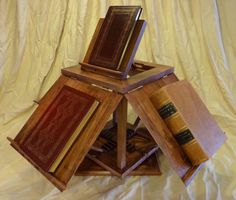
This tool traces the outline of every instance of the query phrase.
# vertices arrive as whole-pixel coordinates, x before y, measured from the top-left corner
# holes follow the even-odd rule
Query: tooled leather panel
[[[91,96],[67,86],[64,86],[60,92],[48,108],[32,131],[27,138],[21,145],[22,150],[26,152],[30,157],[32,159],[43,169],[47,171],[56,158],[60,151],[64,146],[79,124],[95,100],[96,99]]]
[[[95,65],[103,67],[112,69],[116,69],[118,66],[127,42],[130,35],[135,24],[137,16],[141,8],[138,6],[129,6],[125,7],[114,6],[110,7],[106,16],[103,23],[92,52],[88,63]]]

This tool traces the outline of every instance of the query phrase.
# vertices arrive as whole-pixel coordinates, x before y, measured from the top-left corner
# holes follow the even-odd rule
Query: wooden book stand
[[[24,127],[15,139],[8,138],[14,148],[22,155],[40,172],[60,190],[65,190],[67,184],[73,175],[113,175],[123,177],[130,175],[160,175],[160,171],[157,160],[157,152],[159,148],[167,158],[171,166],[186,185],[189,183],[201,166],[193,166],[186,158],[186,156],[159,115],[149,98],[155,91],[165,85],[178,81],[174,73],[174,68],[172,67],[139,61],[131,63],[135,52],[129,50],[123,61],[128,67],[117,71],[89,65],[88,60],[90,55],[98,32],[101,26],[102,20],[100,20],[82,65],[82,67],[78,66],[70,67],[62,70],[62,75],[40,101],[39,105]],[[101,103],[88,123],[80,134],[59,166],[54,173],[50,173],[42,169],[21,149],[20,144],[30,133],[33,127],[39,122],[40,118],[53,100],[65,85],[88,94],[94,97]],[[136,50],[145,26],[145,22],[140,20],[137,27],[138,31],[136,32],[131,40],[130,47]],[[138,118],[133,125],[127,122],[127,106],[129,102]],[[140,119],[148,131],[135,132]],[[108,119],[113,115],[112,121]]]
[[[21,154],[61,191],[65,190],[67,183],[75,173],[78,175],[114,175],[123,177],[129,174],[134,175],[159,175],[160,172],[155,155],[159,147],[169,160],[170,164],[186,185],[190,181],[194,174],[201,166],[192,166],[186,159],[184,154],[163,121],[159,116],[153,105],[149,99],[150,95],[159,88],[167,84],[178,81],[173,72],[173,67],[159,65],[137,61],[135,62],[130,71],[130,78],[125,80],[119,80],[82,70],[78,66],[66,68],[62,70],[62,75],[43,98],[39,101],[39,106],[35,112],[30,118],[26,124],[25,129],[14,139],[8,138],[15,149]],[[26,155],[21,149],[19,144],[30,133],[30,129],[36,124],[53,99],[64,85],[75,88],[94,96],[101,102],[101,104],[83,131],[79,136],[58,168],[53,174],[43,170]],[[147,135],[149,141],[155,140],[141,150],[143,151],[137,151],[127,152],[127,129],[135,129],[138,119],[133,126],[127,123],[127,104],[130,103],[132,107],[150,133],[152,139]],[[107,152],[99,152],[96,148],[100,133],[105,129],[113,130],[111,132],[116,133],[117,148]],[[146,143],[145,136],[141,143],[141,147]],[[108,123],[109,118],[113,113],[113,120]],[[133,140],[138,140],[134,134]],[[139,144],[135,148],[139,149]]]
[[[113,123],[109,122],[107,126],[115,132],[117,131],[117,149],[111,152],[101,152],[99,153],[91,150],[87,157],[96,163],[96,165],[87,159],[80,166],[76,174],[79,175],[114,175],[123,177],[129,174],[147,175],[156,175],[160,174],[159,168],[155,164],[151,166],[145,165],[142,169],[141,163],[157,151],[157,147],[159,147],[168,159],[171,165],[186,185],[189,183],[201,166],[192,166],[190,162],[187,160],[185,155],[154,107],[149,98],[156,90],[165,85],[179,80],[177,78],[173,72],[175,68],[146,62],[136,61],[130,71],[130,77],[126,80],[118,80],[108,77],[103,76],[86,71],[84,71],[77,67],[72,67],[62,70],[63,74],[84,82],[96,84],[98,87],[102,87],[113,91],[122,96],[121,100],[113,115]],[[130,127],[130,125],[127,121],[127,104],[130,103],[134,111],[139,117],[132,127],[134,130],[140,118],[143,123],[150,133],[151,136],[158,145],[153,148],[147,147],[146,152],[137,156],[131,155],[127,151],[127,131]],[[138,171],[132,171],[138,166],[140,166],[142,173]],[[87,162],[91,163],[89,168]]]

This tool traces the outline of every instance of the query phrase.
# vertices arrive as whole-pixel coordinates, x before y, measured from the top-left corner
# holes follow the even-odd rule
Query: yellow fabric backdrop
[[[235,136],[236,126],[236,25],[236,0],[230,0],[119,0],[108,1],[102,0],[17,0],[0,0],[0,199],[110,199],[228,199],[236,198],[236,140]],[[137,59],[169,65],[176,67],[176,73],[180,79],[184,78],[190,81],[196,89],[229,138],[227,142],[198,174],[192,184],[186,190],[163,156],[161,167],[164,174],[160,177],[128,177],[123,180],[113,177],[74,177],[66,191],[62,194],[56,189],[11,148],[6,140],[6,136],[14,137],[32,112],[35,107],[32,100],[41,98],[58,77],[61,69],[76,64],[83,59],[98,19],[104,16],[109,5],[141,5],[143,9],[142,18],[146,19],[148,25],[136,56]]]

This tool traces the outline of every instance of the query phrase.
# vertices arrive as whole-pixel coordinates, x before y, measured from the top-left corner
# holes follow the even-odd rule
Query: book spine
[[[190,161],[194,166],[198,165],[207,160],[208,160],[208,157],[202,149],[200,145],[196,139],[194,137],[191,131],[187,126],[183,118],[171,100],[168,95],[164,90],[160,89],[151,99],[151,100],[156,107],[161,117],[165,122],[167,126],[172,133],[177,142],[182,148],[184,152]]]

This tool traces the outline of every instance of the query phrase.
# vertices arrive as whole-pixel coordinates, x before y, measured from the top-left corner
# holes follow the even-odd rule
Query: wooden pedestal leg
[[[117,167],[120,167],[118,168],[123,169],[126,165],[126,146],[127,124],[127,102],[126,98],[123,98],[118,106],[117,111],[116,109],[117,119]]]
[[[117,109],[113,112],[112,122],[113,126],[117,125],[117,120],[118,122],[117,117],[118,117],[117,114],[118,114]]]

